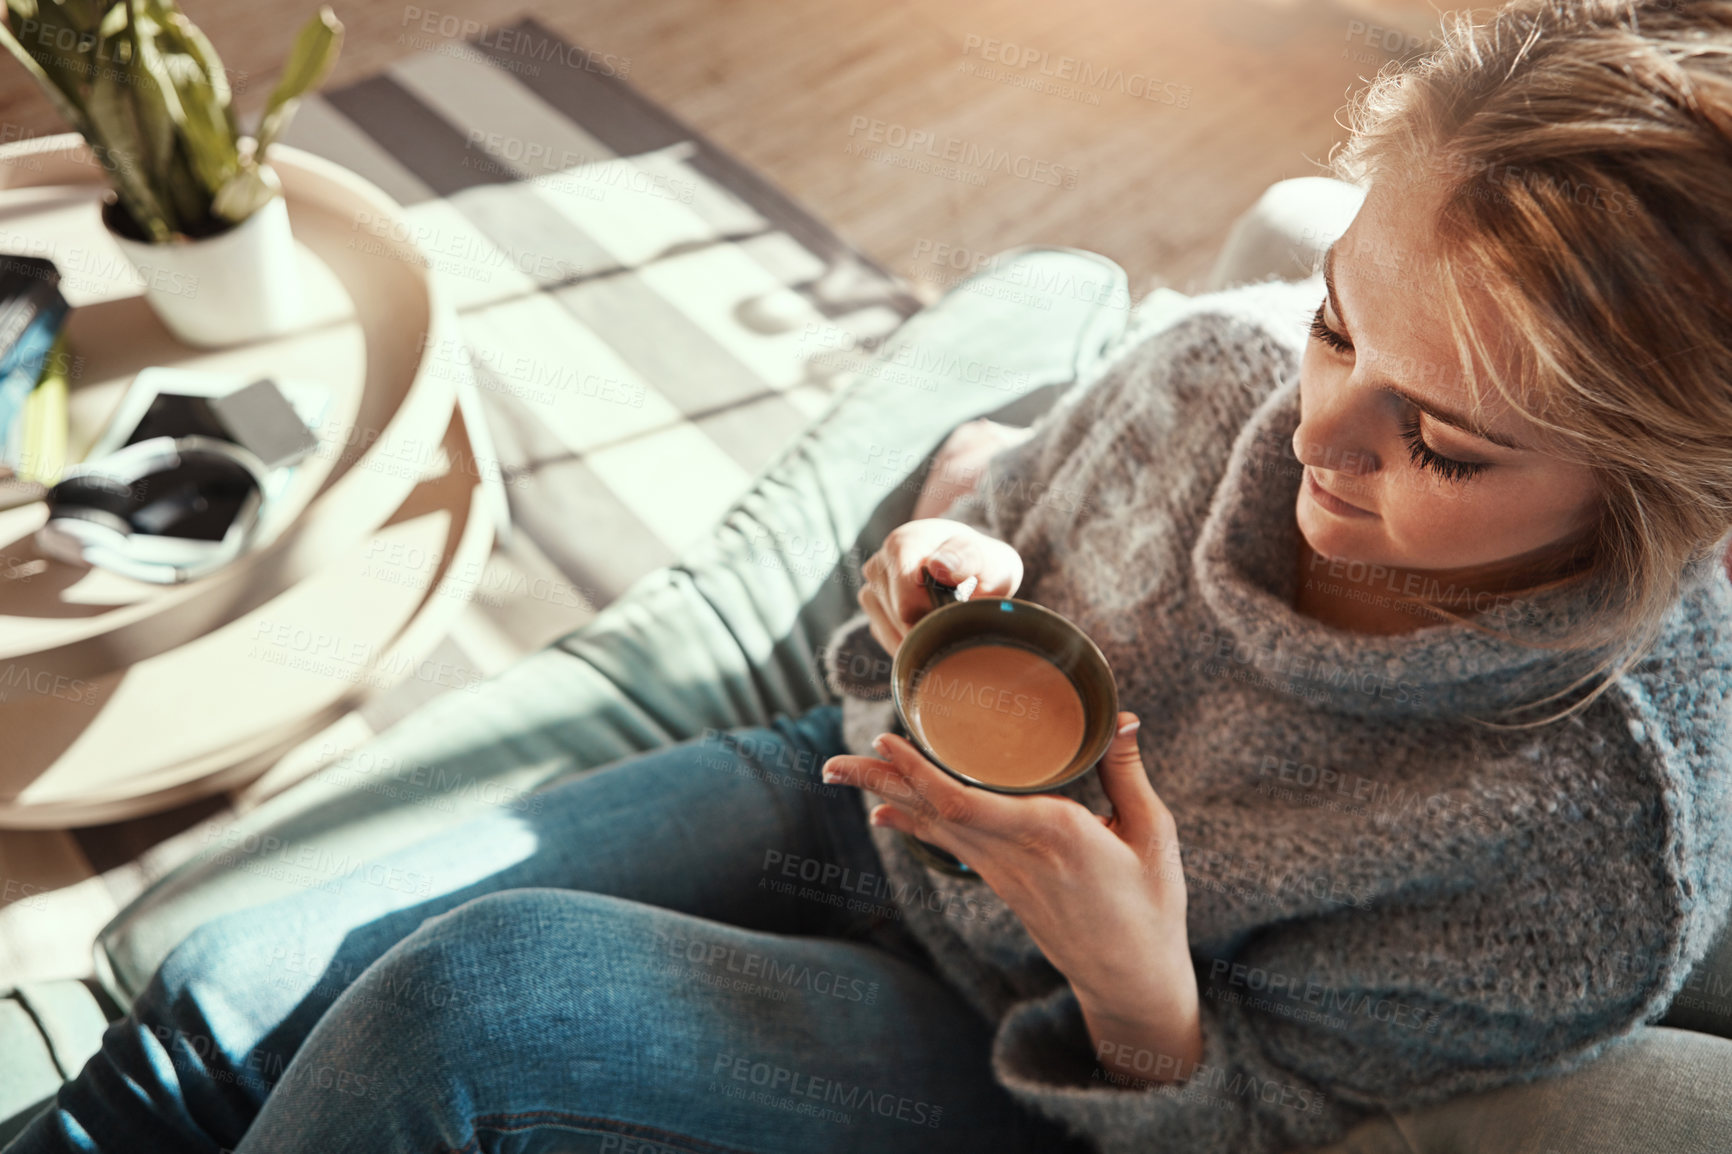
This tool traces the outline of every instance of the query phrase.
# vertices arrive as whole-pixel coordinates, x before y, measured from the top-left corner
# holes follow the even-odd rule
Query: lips
[[[1330,512],[1343,517],[1375,518],[1377,514],[1342,499],[1321,486],[1311,468],[1307,467],[1304,472],[1304,486],[1315,503]]]

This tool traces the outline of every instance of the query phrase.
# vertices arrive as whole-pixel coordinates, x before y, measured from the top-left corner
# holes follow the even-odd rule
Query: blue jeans
[[[630,1154],[847,1151],[1086,1151],[991,1080],[991,1027],[947,984],[900,922],[891,896],[870,896],[882,872],[855,789],[822,784],[822,762],[844,751],[837,705],[763,727],[722,732],[623,760],[534,793],[525,812],[489,812],[348,875],[332,893],[319,889],[209,921],[169,955],[127,1016],[107,1029],[100,1051],[4,1154],[92,1151],[137,1154],[543,1151]]]

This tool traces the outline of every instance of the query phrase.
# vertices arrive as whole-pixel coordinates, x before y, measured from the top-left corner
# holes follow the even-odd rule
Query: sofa
[[[909,515],[935,451],[954,427],[976,416],[1026,426],[1122,346],[1174,322],[1193,299],[1163,288],[1132,304],[1124,270],[1102,256],[1073,249],[1029,247],[1003,253],[901,326],[817,419],[765,469],[707,540],[670,567],[648,574],[588,623],[468,692],[434,699],[356,752],[212,834],[200,854],[157,882],[117,916],[95,942],[95,979],[30,984],[0,996],[0,1143],[21,1128],[96,1049],[106,1022],[121,1014],[165,955],[202,921],[318,883],[319,876],[295,863],[375,857],[548,783],[717,728],[754,726],[834,699],[820,672],[820,652],[831,630],[854,611],[860,564]],[[1662,1022],[1636,1030],[1583,1070],[1363,1122],[1326,1154],[1704,1151],[1732,1146],[1732,944],[1724,936]],[[1363,193],[1323,177],[1276,184],[1236,223],[1204,287],[1312,275],[1318,253],[1350,222]]]

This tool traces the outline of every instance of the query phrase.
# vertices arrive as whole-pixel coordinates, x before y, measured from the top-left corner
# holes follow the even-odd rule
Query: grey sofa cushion
[[[1732,1040],[1667,1027],[1644,1027],[1618,1042],[1586,1067],[1567,1075],[1465,1096],[1418,1111],[1370,1119],[1350,1132],[1341,1142],[1314,1150],[1313,1154],[1723,1154],[1732,1145]]]
[[[523,794],[548,781],[718,728],[763,724],[778,714],[798,714],[831,698],[819,671],[819,653],[831,630],[854,612],[858,565],[911,509],[932,453],[954,426],[979,415],[1030,421],[1127,329],[1129,299],[1124,271],[1104,257],[1069,249],[1016,249],[905,323],[817,421],[766,468],[711,538],[674,566],[648,574],[585,626],[469,691],[450,692],[430,702],[347,759],[279,796],[213,837],[201,855],[158,881],[107,925],[97,943],[97,971],[117,1001],[128,1005],[169,950],[202,921],[331,879],[318,863],[372,859],[452,824],[485,804],[519,805]]]

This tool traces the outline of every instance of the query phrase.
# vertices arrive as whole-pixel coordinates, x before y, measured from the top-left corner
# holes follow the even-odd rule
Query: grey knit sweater
[[[1388,637],[1338,631],[1295,612],[1297,370],[1306,317],[1322,293],[1315,282],[1260,285],[1197,298],[1177,323],[1127,345],[1042,417],[1032,438],[997,455],[979,486],[946,514],[1014,545],[1026,564],[1021,596],[1065,614],[1095,638],[1115,671],[1123,706],[1142,717],[1139,743],[1153,786],[1177,818],[1188,897],[1188,935],[1202,995],[1203,1062],[1180,1087],[1151,1062],[1146,1082],[1108,1076],[1098,1065],[1072,990],[985,884],[926,869],[888,829],[871,832],[904,917],[952,983],[996,1026],[994,1076],[1019,1099],[1110,1150],[1241,1154],[1329,1143],[1361,1118],[1574,1068],[1638,1024],[1660,1018],[1732,908],[1732,765],[1727,708],[1732,662],[1732,588],[1716,563],[1696,565],[1651,655],[1580,716],[1530,731],[1493,731],[1472,719],[1570,680],[1578,662],[1454,624]],[[872,735],[897,728],[882,675],[887,659],[858,614],[830,637],[824,672],[842,698],[849,751],[869,757]],[[1578,594],[1535,602],[1499,620],[1539,640],[1585,610]],[[1062,791],[1099,813],[1111,810],[1094,773]],[[1379,593],[1364,574],[1319,573]]]

